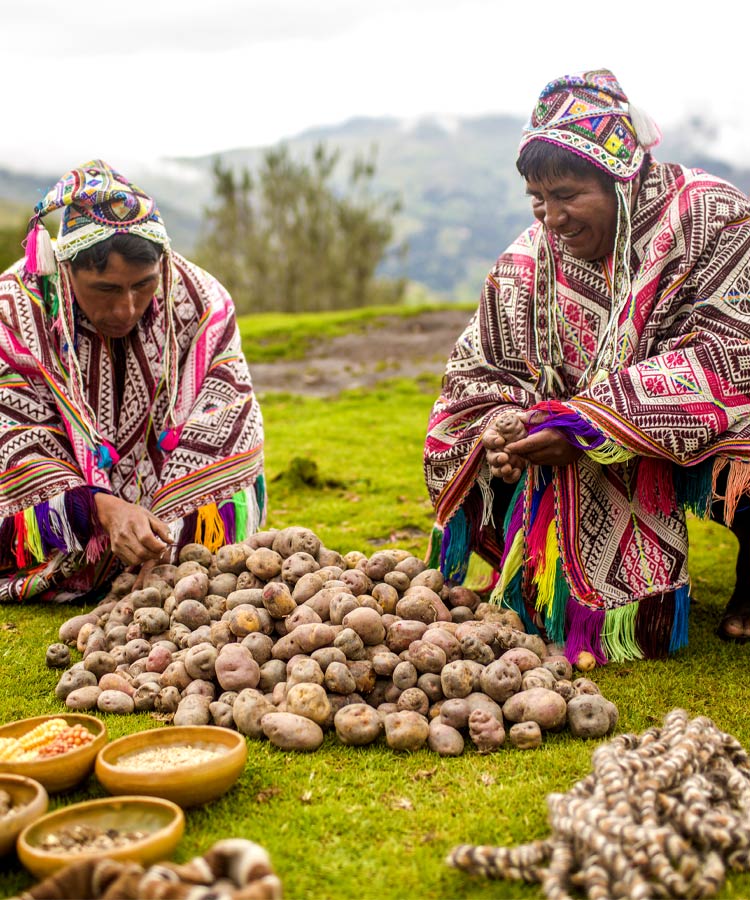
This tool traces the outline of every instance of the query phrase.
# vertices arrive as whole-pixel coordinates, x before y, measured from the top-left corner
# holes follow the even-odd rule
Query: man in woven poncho
[[[499,259],[487,278],[478,310],[459,339],[447,366],[442,394],[433,407],[425,449],[426,481],[438,515],[431,550],[447,576],[485,587],[495,583],[493,598],[517,611],[528,628],[564,645],[574,663],[585,650],[598,662],[664,655],[686,645],[690,593],[686,510],[706,516],[711,509],[733,527],[740,540],[737,587],[719,626],[720,637],[739,640],[750,638],[750,526],[744,504],[750,476],[750,202],[736,187],[701,171],[654,161],[648,150],[658,142],[658,129],[630,103],[611,71],[601,70],[558,79],[544,88],[522,137],[518,162],[537,221]],[[493,568],[482,573],[478,557]]]
[[[121,565],[153,565],[172,547],[199,539],[213,548],[258,529],[265,506],[262,418],[242,351],[231,298],[212,276],[171,251],[165,226],[153,200],[102,161],[97,159],[67,173],[36,207],[26,242],[26,257],[0,277],[0,600],[68,599],[104,586]],[[55,249],[41,218],[55,209],[63,212]]]

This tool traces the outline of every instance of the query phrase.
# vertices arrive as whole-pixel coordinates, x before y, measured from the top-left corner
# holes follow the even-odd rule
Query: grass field
[[[545,795],[565,791],[589,771],[593,745],[559,734],[549,736],[540,750],[526,753],[507,748],[487,757],[468,749],[461,758],[441,759],[427,750],[404,756],[385,747],[345,748],[329,735],[320,751],[310,755],[286,753],[259,742],[249,741],[249,761],[239,784],[219,801],[187,813],[187,829],[176,858],[185,861],[222,837],[247,837],[266,846],[289,898],[352,900],[442,900],[446,898],[541,897],[538,887],[474,880],[448,868],[442,860],[456,843],[513,844],[547,835]],[[422,480],[421,447],[428,412],[437,389],[437,378],[419,381],[397,381],[328,401],[268,395],[264,397],[271,527],[300,524],[313,528],[327,545],[342,552],[357,549],[369,554],[386,543],[424,554],[432,515]],[[619,731],[638,732],[660,722],[669,710],[682,706],[691,716],[706,715],[750,747],[748,672],[750,648],[723,645],[713,634],[714,623],[733,586],[734,540],[729,532],[713,523],[691,522],[692,566],[696,599],[690,622],[690,646],[668,661],[609,665],[592,676],[620,710]],[[44,667],[44,648],[56,638],[60,624],[81,607],[0,607],[0,722],[63,709],[52,693],[59,674]],[[32,882],[12,858],[0,870],[0,896],[11,896]],[[102,715],[112,738],[160,724],[146,715],[120,718]],[[52,800],[53,807],[104,794],[93,776],[79,791]],[[750,897],[750,876],[730,876],[719,897]],[[318,484],[300,479],[297,458],[316,463]]]

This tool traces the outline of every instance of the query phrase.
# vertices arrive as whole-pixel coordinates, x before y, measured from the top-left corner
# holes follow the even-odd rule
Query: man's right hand
[[[169,526],[163,522],[144,508],[103,492],[97,492],[94,497],[99,520],[110,541],[111,550],[126,565],[141,565],[149,560],[158,560],[171,542]]]
[[[526,427],[519,413],[515,411],[509,411],[497,417],[484,431],[481,438],[492,475],[501,479],[507,483],[514,483],[518,481],[527,464],[526,460],[516,454],[509,454],[506,450],[506,445],[514,441],[522,439],[526,434]]]

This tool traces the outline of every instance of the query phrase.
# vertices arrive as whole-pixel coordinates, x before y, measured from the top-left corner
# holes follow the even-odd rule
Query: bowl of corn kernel
[[[23,775],[41,783],[49,793],[58,793],[74,787],[86,778],[93,769],[97,754],[107,741],[107,732],[105,724],[95,717],[82,714],[62,714],[35,717],[16,721],[0,727],[0,773]]]

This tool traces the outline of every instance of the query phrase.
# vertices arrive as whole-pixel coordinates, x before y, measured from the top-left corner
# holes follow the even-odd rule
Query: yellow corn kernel
[[[8,737],[6,738],[0,738],[0,761],[17,761],[24,751],[18,739],[14,737]]]
[[[50,742],[58,734],[63,730],[68,727],[68,723],[62,718],[55,718],[42,723],[20,737],[19,742],[22,748],[27,751],[33,750]]]

